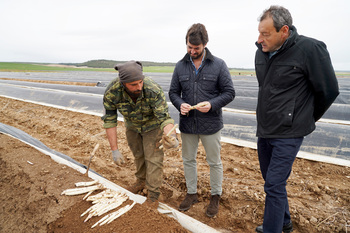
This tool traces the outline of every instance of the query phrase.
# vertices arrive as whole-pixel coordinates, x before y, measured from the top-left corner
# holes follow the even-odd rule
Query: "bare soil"
[[[107,226],[90,229],[91,225],[95,223],[97,219],[84,223],[80,215],[89,207],[90,203],[82,200],[82,196],[60,196],[62,191],[73,186],[75,182],[86,181],[87,177],[66,166],[54,162],[47,156],[13,138],[0,134],[0,207],[0,232],[187,232],[175,220],[139,204],[130,211]],[[125,137],[125,128],[122,122],[118,125],[119,148],[126,158],[126,163],[119,167],[112,162],[110,149],[100,117],[67,111],[0,97],[0,122],[20,129],[38,139],[50,148],[65,154],[83,164],[87,165],[94,146],[100,144],[90,167],[109,180],[123,187],[135,181],[134,158],[127,145]],[[220,203],[219,214],[211,219],[204,214],[210,198],[209,171],[204,149],[201,145],[198,152],[198,177],[199,203],[195,204],[186,214],[222,232],[254,232],[255,227],[261,224],[263,219],[264,199],[263,180],[260,173],[256,150],[222,143],[222,160],[224,169],[223,193]],[[287,186],[291,214],[295,232],[350,232],[350,168],[306,160],[297,158],[294,164],[293,170]],[[163,183],[160,201],[176,209],[186,194],[186,189],[181,154],[181,141],[180,148],[165,151]]]

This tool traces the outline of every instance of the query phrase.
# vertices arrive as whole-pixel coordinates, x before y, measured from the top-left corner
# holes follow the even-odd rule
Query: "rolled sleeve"
[[[106,128],[110,128],[117,127],[117,122],[108,122],[104,121],[103,128],[108,129]]]
[[[118,118],[117,110],[114,104],[111,102],[105,94],[103,101],[103,103],[105,110],[105,115],[100,118],[104,121],[103,127],[106,128],[112,128],[117,126]]]

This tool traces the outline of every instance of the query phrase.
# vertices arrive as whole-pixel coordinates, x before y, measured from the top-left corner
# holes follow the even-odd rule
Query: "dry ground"
[[[92,232],[78,216],[88,207],[80,198],[59,196],[63,190],[70,187],[76,181],[82,181],[82,177],[64,166],[52,164],[46,156],[36,158],[33,166],[26,162],[35,154],[36,150],[16,142],[16,140],[0,134],[0,162],[1,176],[0,180],[1,192],[0,232],[23,232],[11,229],[21,229],[25,232],[38,228],[43,232],[70,232],[64,229],[71,224],[77,226],[71,232]],[[43,142],[47,146],[71,157],[82,164],[88,164],[91,152],[96,144],[100,144],[90,167],[111,181],[123,187],[135,181],[133,157],[126,143],[124,124],[119,123],[118,130],[120,150],[126,157],[126,163],[122,166],[115,165],[110,158],[110,149],[99,117],[67,111],[0,97],[0,122],[20,129]],[[223,193],[218,216],[210,219],[204,214],[210,198],[209,168],[205,160],[205,153],[201,145],[198,153],[198,177],[199,202],[186,212],[190,216],[222,232],[254,232],[255,227],[262,223],[264,206],[263,180],[260,174],[256,150],[223,143],[221,153],[224,169]],[[287,187],[289,196],[290,210],[296,232],[350,232],[350,168],[300,159],[296,159]],[[160,201],[177,209],[186,192],[181,155],[181,143],[179,149],[172,149],[165,152],[163,183]],[[156,218],[153,212],[140,205],[133,215],[137,218],[154,220],[144,224],[137,224],[156,227]],[[132,232],[130,226],[111,225],[105,232],[123,231]],[[184,229],[176,228],[168,228],[169,232],[180,232]],[[167,232],[162,230],[152,229],[153,232]],[[133,217],[123,216],[128,220]]]

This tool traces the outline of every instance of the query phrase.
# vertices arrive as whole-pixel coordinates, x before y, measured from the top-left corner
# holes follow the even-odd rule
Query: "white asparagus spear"
[[[190,107],[190,110],[197,109],[199,107],[203,107],[207,105],[207,103],[200,103],[202,104],[198,104]]]
[[[89,196],[91,197],[87,198],[87,201],[92,201],[93,204],[97,203],[101,200],[103,200],[109,198],[118,198],[118,197],[126,194],[115,192],[116,191],[112,191],[108,189],[104,191],[93,196]]]
[[[93,200],[92,204],[100,204],[105,203],[109,204],[123,199],[127,199],[129,197],[125,194],[119,194],[109,197],[104,197],[98,198]]]
[[[113,197],[114,198],[108,198],[100,199],[99,198],[98,203],[95,204],[82,214],[81,216],[83,216],[88,213],[89,213],[88,217],[86,218],[84,222],[88,221],[88,220],[94,216],[101,216],[101,215],[106,213],[109,211],[117,208],[128,199],[128,196],[125,194],[116,193],[118,194]]]
[[[84,197],[83,200],[84,200],[90,196],[94,191],[92,191],[88,192]]]
[[[61,195],[65,194],[66,195],[77,195],[87,193],[91,191],[98,190],[98,189],[102,189],[104,187],[100,184],[98,185],[92,186],[80,188],[69,189],[65,190],[61,193]]]
[[[93,207],[90,211],[91,214],[97,215],[101,215],[104,213],[108,212],[108,211],[118,207],[129,198],[125,195],[126,196],[118,197],[118,199],[110,199],[102,201],[94,205],[94,209]]]
[[[90,210],[95,206],[92,206],[88,208],[85,212],[80,215],[82,217],[86,214],[90,212]]]
[[[96,227],[99,223],[104,222],[104,220],[108,219],[113,213],[109,214],[105,216],[102,218],[91,227],[92,228]]]
[[[127,197],[122,199],[121,199],[114,203],[112,203],[108,205],[104,208],[101,210],[97,212],[97,216],[101,216],[103,214],[108,212],[109,211],[119,207],[119,206],[125,202],[128,198]]]
[[[76,187],[89,186],[93,185],[99,182],[97,181],[99,180],[92,180],[94,181],[84,182],[79,182],[75,183],[75,185]]]
[[[91,209],[89,214],[87,218],[83,221],[86,222],[91,218],[94,216],[98,216],[97,215],[96,213],[102,209],[108,206],[106,205],[108,204],[100,204],[98,205],[94,205],[94,207],[96,207]]]
[[[119,217],[127,212],[131,209],[132,209],[132,207],[137,203],[135,202],[134,202],[130,205],[125,206],[121,212],[117,215],[114,216],[107,221],[107,225],[108,224]]]
[[[85,200],[89,201],[92,201],[100,199],[106,197],[113,196],[113,194],[111,194],[110,189],[107,189],[103,191],[94,195],[90,196]]]
[[[114,195],[108,194],[110,195],[105,195],[101,197],[88,198],[89,201],[92,201],[92,204],[96,204],[100,203],[109,202],[109,203],[114,202],[114,201],[124,197],[128,195],[124,194],[118,194]]]
[[[96,227],[98,225],[102,226],[103,225],[107,223],[108,224],[119,217],[127,212],[134,206],[136,202],[134,202],[130,205],[127,205],[124,207],[112,213],[107,215],[101,219],[92,226],[92,228]]]

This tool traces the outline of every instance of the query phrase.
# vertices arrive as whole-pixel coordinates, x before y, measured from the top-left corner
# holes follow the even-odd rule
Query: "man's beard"
[[[201,53],[195,56],[194,56],[190,54],[188,55],[190,55],[193,60],[194,58],[194,60],[199,58],[203,55],[204,51],[204,49]]]
[[[133,99],[137,99],[141,94],[141,90],[139,91],[135,91],[133,92],[129,90],[129,89],[125,87],[125,89],[129,96]]]

